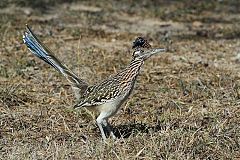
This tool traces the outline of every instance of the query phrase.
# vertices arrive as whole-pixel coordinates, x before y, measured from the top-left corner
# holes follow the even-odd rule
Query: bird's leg
[[[113,139],[116,139],[116,137],[113,132],[112,126],[107,122],[107,127],[109,131],[109,132]]]
[[[106,140],[106,138],[110,136],[111,135],[113,139],[116,139],[116,137],[113,132],[112,129],[111,125],[109,124],[108,119],[109,115],[104,112],[100,113],[100,114],[97,119],[97,123],[100,129],[102,136],[103,139]]]
[[[102,127],[106,127],[104,125],[104,118],[103,120],[101,116],[99,116],[96,121],[97,121],[97,124],[100,130],[102,137],[105,142],[106,138],[106,135],[104,131],[104,128]]]
[[[115,138],[116,140],[116,137],[113,132],[112,129],[111,125],[109,124],[106,118],[101,118],[104,117],[100,114],[97,119],[97,124],[100,130],[103,140],[105,141],[110,134],[114,140]]]
[[[113,139],[116,139],[116,137],[113,132],[112,127],[106,119],[104,119],[103,123],[105,126],[108,132],[108,135],[111,135]]]

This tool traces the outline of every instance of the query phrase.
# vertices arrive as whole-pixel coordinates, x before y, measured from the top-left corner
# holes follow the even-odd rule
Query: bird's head
[[[151,46],[146,38],[141,37],[137,37],[133,43],[133,44],[132,48],[134,49],[143,48],[147,48],[147,49],[151,48]]]
[[[164,50],[166,49],[158,48],[152,48],[147,39],[146,39],[142,37],[138,37],[133,43],[133,46],[132,47],[134,50],[132,55],[134,59],[136,58],[145,60],[152,56],[153,55],[158,53],[166,51]]]

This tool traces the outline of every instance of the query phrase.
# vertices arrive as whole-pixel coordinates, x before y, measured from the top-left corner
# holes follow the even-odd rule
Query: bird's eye
[[[134,57],[138,56],[141,52],[141,50],[137,50],[133,52],[132,56]]]

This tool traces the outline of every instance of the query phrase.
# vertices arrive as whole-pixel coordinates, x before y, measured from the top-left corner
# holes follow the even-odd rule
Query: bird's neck
[[[144,62],[143,59],[132,59],[132,60],[128,66],[121,72],[120,71],[119,76],[121,76],[122,82],[126,83],[130,82],[134,82],[139,73],[140,70],[142,65],[143,65]]]

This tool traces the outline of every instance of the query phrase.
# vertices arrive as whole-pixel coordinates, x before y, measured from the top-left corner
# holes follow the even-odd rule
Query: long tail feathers
[[[23,40],[26,45],[31,52],[36,56],[44,61],[53,67],[58,71],[64,75],[71,84],[77,98],[79,98],[80,94],[83,94],[87,88],[88,86],[88,85],[84,80],[79,78],[70,70],[55,57],[52,51],[43,44],[36,36],[26,24],[26,30],[23,35]]]

